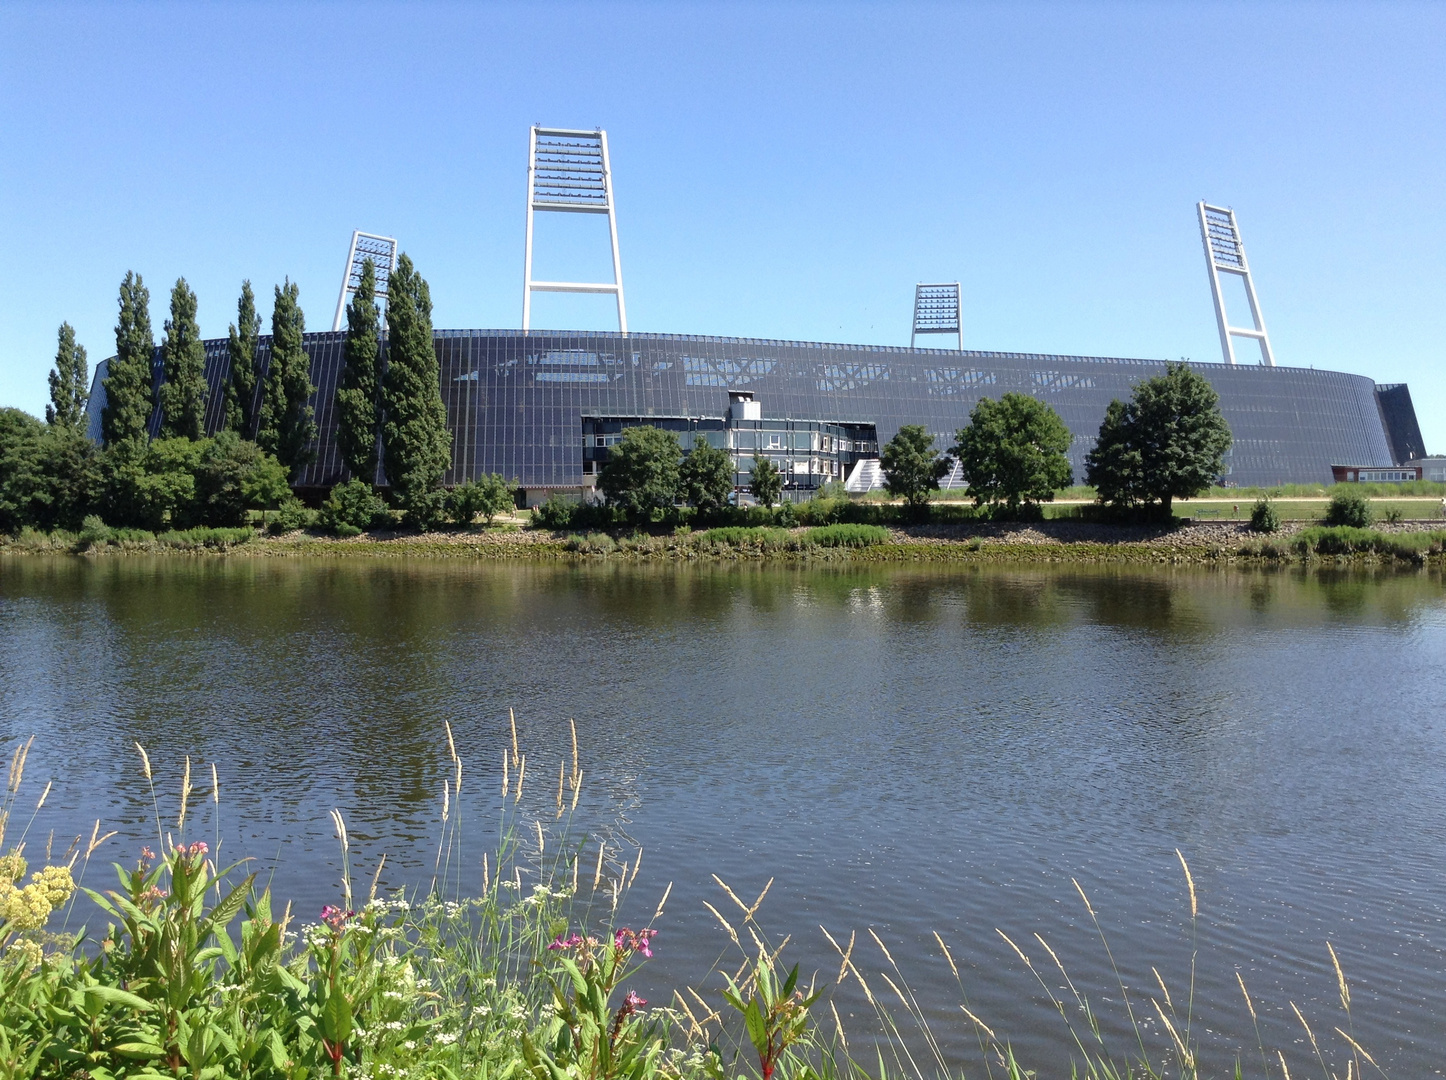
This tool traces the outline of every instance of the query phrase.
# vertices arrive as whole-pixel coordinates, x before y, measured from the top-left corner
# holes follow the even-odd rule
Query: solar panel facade
[[[1109,400],[1128,397],[1134,383],[1165,371],[1162,360],[851,345],[709,336],[492,330],[436,330],[442,394],[453,433],[453,460],[448,485],[494,471],[531,488],[582,484],[582,416],[671,417],[722,416],[727,410],[729,389],[754,391],[767,417],[875,424],[882,443],[906,424],[923,424],[946,449],[978,399],[1018,390],[1054,406],[1074,435],[1069,454],[1078,481]],[[1240,486],[1331,481],[1331,463],[1382,466],[1395,464],[1372,379],[1326,370],[1199,363],[1191,365],[1214,385],[1235,440],[1226,460],[1228,480]],[[335,442],[334,393],[341,365],[343,333],[306,334],[316,392],[313,402],[320,430],[316,460],[299,479],[302,487],[322,487],[346,478]],[[210,395],[207,430],[220,427],[229,362],[225,339],[205,342]],[[257,358],[263,380],[271,341],[262,337]],[[98,414],[102,394],[91,401]]]

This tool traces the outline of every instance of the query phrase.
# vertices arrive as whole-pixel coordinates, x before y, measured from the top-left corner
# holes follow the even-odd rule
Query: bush
[[[154,538],[159,545],[184,550],[211,548],[223,550],[232,546],[248,543],[256,535],[251,528],[195,527],[187,530],[169,530],[159,534]]]
[[[732,526],[711,529],[699,534],[697,538],[700,544],[740,547],[755,547],[765,550],[780,550],[795,540],[791,533],[782,528]]]
[[[533,524],[555,532],[593,531],[611,528],[617,523],[619,515],[615,508],[607,504],[574,501],[555,492],[547,501],[533,510]]]
[[[1338,490],[1332,496],[1325,515],[1325,524],[1329,526],[1344,526],[1362,529],[1368,528],[1373,523],[1373,515],[1368,501],[1364,495],[1355,490]]]
[[[309,527],[315,519],[315,514],[298,499],[293,494],[283,501],[268,524],[268,532],[275,536]]]
[[[515,507],[515,497],[513,489],[500,474],[486,474],[476,481],[468,481],[453,488],[448,497],[448,514],[455,523],[465,528],[470,526],[481,515],[490,527],[495,516]]]
[[[573,535],[568,538],[565,545],[568,550],[588,554],[606,555],[618,550],[618,543],[608,534],[595,532],[584,536]]]
[[[114,537],[114,530],[107,526],[99,516],[89,515],[84,518],[78,540],[78,547],[83,550],[108,544]]]
[[[1280,517],[1272,501],[1268,498],[1261,498],[1254,505],[1251,512],[1249,526],[1252,531],[1259,533],[1276,533],[1280,527]]]
[[[1403,513],[1399,508],[1393,507],[1386,510],[1382,516],[1383,521],[1387,523],[1394,524],[1400,523],[1403,519]]]
[[[880,526],[852,524],[837,524],[810,529],[803,537],[805,544],[827,547],[866,547],[885,543],[889,535],[888,530]]]
[[[354,479],[334,487],[319,513],[318,520],[321,526],[339,536],[355,536],[366,530],[386,526],[392,520],[385,504],[364,481]]]

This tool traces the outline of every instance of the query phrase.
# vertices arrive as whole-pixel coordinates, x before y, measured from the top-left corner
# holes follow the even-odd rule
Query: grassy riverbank
[[[1387,523],[1369,530],[1286,521],[1275,534],[1256,534],[1240,522],[1177,520],[1169,524],[1125,525],[1059,520],[1024,523],[965,521],[887,526],[842,524],[810,527],[742,526],[700,530],[558,533],[513,524],[433,533],[370,532],[346,539],[300,530],[275,537],[252,529],[197,529],[156,534],[120,529],[101,539],[83,534],[26,532],[0,543],[0,551],[109,557],[159,552],[240,557],[270,557],[343,555],[393,558],[417,556],[499,560],[739,560],[857,562],[1019,561],[1023,562],[1261,564],[1360,562],[1416,566],[1441,563],[1446,555],[1446,528],[1429,521]]]
[[[640,967],[669,946],[668,885],[639,925],[619,926],[618,913],[637,884],[643,853],[624,841],[586,834],[572,824],[584,781],[576,747],[563,748],[556,785],[531,771],[514,727],[500,772],[501,841],[475,865],[461,856],[464,824],[450,795],[472,781],[447,729],[447,767],[429,886],[412,895],[378,895],[381,866],[358,865],[341,814],[331,814],[342,870],[333,905],[302,914],[272,896],[247,861],[222,865],[219,823],[213,839],[202,814],[219,815],[224,776],[186,761],[179,793],[157,792],[147,752],[137,743],[138,792],[155,812],[156,849],[111,853],[101,824],[62,853],[38,844],[48,783],[30,813],[24,778],[29,741],[14,747],[0,823],[0,1076],[102,1080],[133,1076],[299,1080],[321,1077],[535,1080],[961,1080],[960,1047],[979,1063],[970,1073],[1024,1080],[1037,1069],[1095,1079],[1257,1076],[1359,1077],[1375,1060],[1352,1036],[1350,985],[1331,945],[1326,945],[1340,1005],[1293,1008],[1310,1042],[1267,1047],[1248,987],[1228,1008],[1255,1023],[1256,1045],[1245,1059],[1215,1060],[1200,1044],[1195,979],[1200,912],[1192,874],[1183,854],[1173,871],[1191,963],[1174,990],[1153,966],[1154,985],[1081,986],[1044,938],[999,933],[1058,1015],[1068,1060],[1018,1063],[1000,1022],[972,1010],[966,977],[946,939],[936,933],[937,953],[898,961],[878,933],[821,934],[834,953],[825,970],[802,975],[790,958],[801,946],[771,939],[758,916],[772,885],[743,898],[719,878],[716,903],[706,903],[721,950],[714,968],[662,1000],[644,1001],[634,990]],[[909,986],[911,965],[948,965],[959,1000],[922,1003]],[[1080,918],[1108,953],[1107,918],[1073,882]],[[844,1023],[835,999],[862,996],[866,1019]],[[108,875],[98,865],[112,853],[121,860]]]

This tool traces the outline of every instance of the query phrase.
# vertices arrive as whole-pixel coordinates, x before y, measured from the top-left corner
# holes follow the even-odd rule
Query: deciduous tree
[[[1209,489],[1223,471],[1224,455],[1231,445],[1231,432],[1220,412],[1218,395],[1208,381],[1184,363],[1169,363],[1165,374],[1138,383],[1128,404],[1114,400],[1108,408],[1095,447],[1087,457],[1087,482],[1095,487],[1102,501],[1124,506],[1157,501],[1163,515],[1169,517],[1173,498],[1190,497]]]
[[[669,508],[677,501],[680,481],[681,444],[676,433],[649,426],[635,426],[625,430],[617,444],[611,447],[598,476],[598,485],[610,503],[620,508],[631,520],[646,520],[657,510]]]
[[[933,438],[922,425],[904,425],[883,449],[880,460],[885,476],[885,488],[890,494],[903,498],[910,508],[919,509],[927,504],[931,492],[938,489],[939,482],[951,467],[950,458],[941,455],[935,447]]]
[[[254,294],[249,280],[244,280],[237,308],[238,318],[236,323],[230,325],[228,347],[230,374],[226,388],[225,411],[225,426],[245,438],[253,437],[256,426],[255,405],[256,369],[256,354],[262,320],[256,311]]]
[[[949,451],[958,459],[971,496],[977,505],[1003,503],[1011,513],[1017,512],[1022,504],[1053,500],[1055,489],[1067,486],[1073,474],[1066,454],[1072,435],[1058,414],[1048,405],[1028,395],[1008,391],[997,401],[983,397],[971,412],[969,425],[957,433],[958,444]]]
[[[751,494],[766,507],[770,507],[781,498],[783,479],[780,469],[769,459],[756,454],[753,458],[753,466],[749,488]]]
[[[731,455],[725,450],[711,445],[701,436],[697,436],[691,451],[683,459],[679,468],[680,492],[687,503],[700,510],[712,510],[727,504],[734,488],[734,474]]]
[[[304,314],[299,304],[299,287],[288,278],[283,286],[276,286],[272,325],[271,354],[265,380],[257,443],[287,467],[294,482],[303,467],[314,460],[317,427],[309,400],[315,389],[310,376],[310,360],[303,346]]]
[[[440,391],[440,373],[433,340],[429,287],[404,253],[389,280],[387,312],[388,340],[385,375],[382,386],[384,463],[387,479],[410,524],[423,529],[436,527],[446,511],[440,484],[451,460],[451,435]]]
[[[85,427],[87,402],[89,395],[89,378],[86,349],[76,343],[74,330],[67,321],[61,325],[58,332],[58,346],[54,368],[49,375],[50,404],[46,406],[46,421],[53,426],[81,429]]]
[[[209,390],[204,371],[205,356],[197,320],[197,298],[184,279],[179,278],[171,293],[170,318],[164,323],[165,337],[162,344],[163,382],[160,388],[163,437],[182,437],[196,440],[204,437],[204,419]]]
[[[347,310],[348,324],[343,349],[344,363],[336,389],[337,429],[336,438],[341,457],[353,477],[371,485],[375,484],[378,461],[382,372],[379,338],[379,309],[375,299],[376,278],[374,262],[368,257],[363,263],[360,283]]]
[[[116,355],[107,364],[107,376],[102,382],[106,397],[102,415],[102,440],[107,447],[145,440],[154,406],[152,368],[154,342],[148,310],[149,294],[140,275],[128,271],[120,287],[118,322],[116,328]]]

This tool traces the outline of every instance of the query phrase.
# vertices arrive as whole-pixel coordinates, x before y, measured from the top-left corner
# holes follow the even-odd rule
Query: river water
[[[571,756],[568,718],[576,719],[584,778],[576,828],[613,837],[615,861],[644,857],[621,916],[645,920],[668,882],[674,883],[645,983],[654,996],[684,982],[698,986],[731,944],[703,901],[738,916],[713,874],[749,901],[774,878],[757,920],[805,971],[835,978],[839,960],[819,928],[860,937],[854,960],[880,997],[891,1000],[873,928],[907,977],[950,1065],[981,1076],[980,1051],[961,1001],[1045,1075],[1066,1074],[1072,1042],[1050,993],[1084,1032],[1069,986],[1034,935],[1047,939],[1119,1055],[1135,1048],[1120,979],[1155,1057],[1167,1042],[1150,1002],[1159,970],[1182,1016],[1196,951],[1194,1036],[1217,1075],[1282,1049],[1296,1076],[1322,1072],[1290,1003],[1300,1007],[1330,1064],[1344,1076],[1345,1028],[1394,1076],[1439,1075],[1446,1049],[1446,588],[1439,573],[972,567],[546,566],[391,560],[0,557],[0,736],[6,747],[35,733],[25,797],[55,781],[29,841],[118,828],[105,851],[125,861],[156,831],[133,740],[149,749],[165,816],[173,817],[183,757],[190,754],[203,794],[215,762],[223,800],[194,811],[198,837],[219,828],[225,852],[252,855],[304,912],[336,899],[340,860],[327,811],[342,810],[361,877],[386,853],[383,887],[427,884],[434,870],[450,720],[467,777],[449,812],[466,823],[461,880],[481,883],[481,855],[496,827],[510,707],[530,766],[522,813],[553,823],[558,762]],[[856,1042],[870,1038],[872,1015],[851,976],[835,999]],[[1351,986],[1351,1016],[1343,1013],[1326,941],[1334,946]],[[1200,914],[1194,925],[1178,848],[1191,867]],[[1110,945],[1107,953],[1072,878],[1086,893]],[[932,934],[951,944],[963,995]],[[997,931],[1030,955],[1038,981]],[[1260,1039],[1236,977],[1250,988]]]

